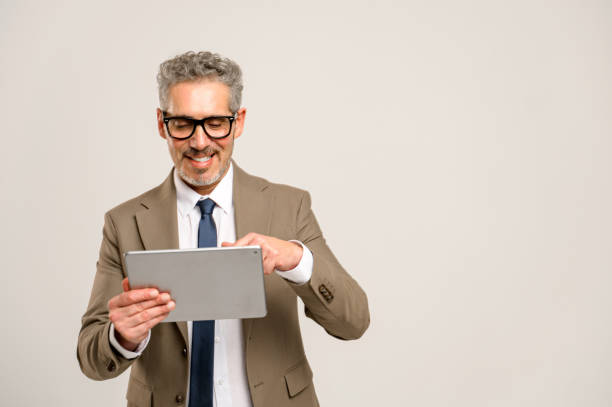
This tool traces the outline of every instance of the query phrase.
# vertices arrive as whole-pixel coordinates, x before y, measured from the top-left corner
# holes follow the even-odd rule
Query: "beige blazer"
[[[322,326],[329,334],[342,339],[354,339],[360,337],[369,325],[369,314],[366,295],[356,282],[340,265],[326,244],[311,208],[310,198],[307,192],[283,185],[275,184],[247,174],[234,163],[234,200],[236,235],[241,237],[249,232],[255,232],[287,240],[300,240],[311,250],[314,260],[313,273],[310,282],[300,286],[288,282],[274,273],[264,277],[268,315],[264,318],[243,320],[243,327],[247,376],[253,407],[317,406],[318,402],[312,382],[312,372],[304,353],[297,312],[297,296],[305,303],[305,314]],[[153,328],[149,344],[140,357],[129,361],[113,350],[108,340],[110,324],[107,305],[109,299],[122,291],[121,282],[125,275],[124,252],[135,250],[178,249],[176,193],[172,172],[161,185],[107,212],[95,278],[88,307],[84,315],[78,340],[77,355],[80,366],[85,375],[96,380],[114,378],[132,366],[127,392],[128,406],[174,406],[186,404],[188,364],[188,335],[186,322],[160,324]]]

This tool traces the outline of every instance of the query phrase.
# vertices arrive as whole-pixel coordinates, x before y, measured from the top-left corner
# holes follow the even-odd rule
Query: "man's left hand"
[[[262,252],[264,274],[271,274],[276,269],[280,271],[286,271],[291,270],[297,266],[302,258],[303,250],[300,244],[293,242],[281,240],[276,238],[255,233],[250,233],[233,243],[225,242],[221,243],[223,247],[254,246],[261,246]]]

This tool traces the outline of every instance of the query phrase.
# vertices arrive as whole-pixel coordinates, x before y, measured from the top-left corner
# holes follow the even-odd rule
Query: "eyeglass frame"
[[[223,139],[227,137],[231,134],[232,130],[233,124],[237,117],[236,113],[231,116],[210,116],[200,119],[196,119],[192,117],[186,116],[175,116],[165,117],[169,113],[165,111],[161,111],[162,115],[162,119],[166,127],[169,136],[174,139],[179,140],[186,140],[192,137],[196,130],[198,126],[201,126],[205,134],[210,138],[214,140],[218,140]],[[191,120],[194,125],[192,131],[189,136],[183,138],[179,138],[171,135],[168,125],[168,122],[172,119],[184,119]],[[213,119],[220,119],[224,118],[229,120],[230,124],[228,133],[224,136],[218,137],[211,136],[206,130],[204,125],[206,120]]]

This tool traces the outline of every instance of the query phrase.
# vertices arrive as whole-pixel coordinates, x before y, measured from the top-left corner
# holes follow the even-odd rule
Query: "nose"
[[[202,125],[197,125],[194,133],[190,140],[191,147],[197,150],[202,150],[211,144],[211,140],[206,134],[203,129]]]

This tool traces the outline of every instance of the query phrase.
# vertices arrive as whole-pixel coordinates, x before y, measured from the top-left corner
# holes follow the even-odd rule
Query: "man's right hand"
[[[109,317],[114,326],[115,332],[115,337],[121,346],[130,351],[134,351],[142,341],[146,339],[150,330],[168,316],[169,312],[175,308],[175,303],[168,293],[161,293],[156,289],[152,288],[138,289],[130,290],[127,277],[121,282],[124,292],[110,299],[108,303]]]

